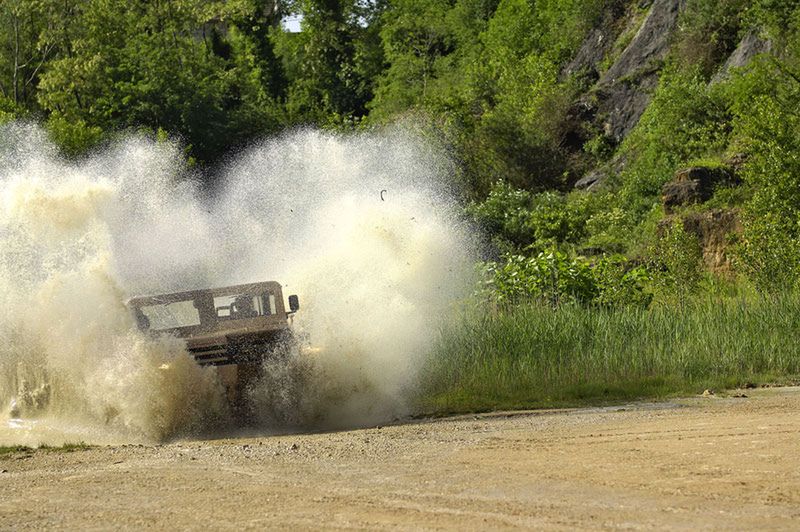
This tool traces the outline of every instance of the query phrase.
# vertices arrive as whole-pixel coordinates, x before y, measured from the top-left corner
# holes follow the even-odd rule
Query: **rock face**
[[[679,15],[685,4],[685,0],[654,0],[646,17],[636,35],[617,60],[601,77],[597,85],[598,116],[602,117],[604,133],[616,142],[620,142],[634,128],[650,101],[652,90],[657,86],[660,65],[669,50],[671,36],[676,27]]]
[[[731,69],[740,68],[747,65],[756,56],[760,54],[770,52],[772,48],[772,43],[759,37],[756,33],[748,33],[742,40],[717,73],[712,79],[712,83],[717,83],[725,80],[730,74]]]
[[[653,91],[657,88],[661,63],[668,53],[672,35],[686,0],[644,0],[638,3],[639,8],[650,7],[634,37],[610,68],[602,76],[597,72],[603,60],[612,50],[620,29],[614,25],[623,15],[618,12],[610,13],[603,22],[588,35],[575,57],[562,72],[562,76],[581,75],[595,83],[594,88],[575,105],[581,119],[591,123],[614,144],[620,143],[635,127],[651,100]],[[599,188],[610,173],[606,170],[598,169],[586,175],[574,185],[578,188],[593,190]],[[624,164],[612,163],[612,166],[624,166]]]
[[[663,234],[678,219],[686,233],[693,235],[697,238],[701,248],[703,263],[709,271],[720,274],[731,272],[730,244],[731,236],[742,233],[742,227],[738,209],[713,209],[708,211],[691,213],[679,216],[674,215],[668,216],[659,222],[659,233]]]
[[[572,75],[594,84],[593,88],[575,103],[573,111],[575,126],[568,143],[570,147],[579,149],[598,133],[604,135],[611,144],[620,144],[636,126],[651,101],[652,94],[657,87],[663,62],[669,52],[681,13],[688,0],[641,0],[637,5],[639,9],[649,8],[634,37],[607,71],[600,74],[601,65],[614,48],[614,41],[618,39],[627,19],[627,29],[634,31],[636,17],[624,15],[624,3],[614,4],[598,27],[589,33],[573,59],[561,72],[562,78]],[[686,169],[687,175],[680,176],[663,188],[663,204],[668,215],[677,206],[703,202],[709,199],[717,183],[734,178],[734,172],[724,175],[712,169]],[[724,80],[733,69],[746,66],[755,56],[772,51],[772,43],[760,37],[756,31],[745,35],[711,81],[715,83]],[[613,160],[604,166],[590,171],[574,184],[575,188],[592,191],[601,188],[607,178],[621,170],[624,164]]]
[[[718,273],[726,273],[732,269],[728,252],[730,236],[742,232],[738,209],[713,209],[702,212],[695,212],[681,215],[680,219],[686,232],[696,236],[701,246],[704,264],[708,270]],[[716,188],[722,186],[734,186],[740,183],[733,168],[725,166],[717,167],[696,166],[679,170],[672,181],[664,185],[662,192],[662,203],[667,217],[659,223],[663,227],[668,227],[675,218],[674,212],[677,207],[705,202],[712,197]]]
[[[583,189],[591,191],[595,189],[607,179],[607,173],[597,168],[586,175],[575,183],[574,187],[578,189]]]
[[[589,79],[594,84],[600,77],[599,71],[601,63],[611,51],[620,30],[618,22],[624,18],[624,3],[618,2],[613,4],[605,11],[604,18],[597,27],[591,30],[582,43],[575,56],[561,71],[560,76],[562,80],[573,75],[582,76]]]
[[[593,191],[600,190],[610,175],[617,175],[623,171],[627,163],[627,158],[624,156],[618,156],[605,165],[592,171],[576,182],[574,187],[578,189],[584,189],[588,191]]]
[[[668,51],[672,32],[676,25],[678,16],[684,5],[684,0],[654,0],[646,17],[636,35],[617,60],[605,73],[600,80],[600,84],[613,84],[622,78],[630,76],[650,64],[663,59]]]
[[[711,272],[722,273],[732,270],[729,255],[729,240],[732,235],[741,233],[742,229],[738,211],[731,209],[715,209],[705,212],[688,214],[683,219],[684,230],[688,233],[693,234],[697,237],[702,249],[703,260],[706,266]]]
[[[600,64],[613,45],[613,33],[606,28],[600,27],[592,30],[586,38],[577,53],[574,59],[562,70],[561,77],[564,78],[571,75],[582,74],[595,80],[599,77],[597,70]]]
[[[662,189],[662,203],[666,214],[672,214],[677,207],[705,202],[711,198],[717,186],[730,186],[738,184],[738,180],[732,170],[726,167],[716,167],[712,168],[699,166],[679,170],[672,181],[665,184]]]

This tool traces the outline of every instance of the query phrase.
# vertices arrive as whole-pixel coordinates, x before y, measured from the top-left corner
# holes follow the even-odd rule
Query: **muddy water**
[[[275,279],[301,298],[302,308],[293,325],[306,343],[315,347],[311,358],[299,353],[288,363],[267,368],[266,379],[250,391],[264,428],[280,425],[341,426],[375,421],[404,413],[428,346],[436,334],[437,320],[463,297],[470,283],[473,240],[455,215],[449,162],[417,137],[401,130],[345,137],[305,130],[249,149],[213,176],[214,188],[201,190],[197,177],[184,165],[180,147],[133,137],[75,164],[62,161],[38,127],[18,124],[3,127],[0,158],[0,444],[25,443],[152,441],[229,429],[227,404],[215,370],[196,366],[181,342],[171,338],[148,338],[137,332],[123,302],[130,296]]]

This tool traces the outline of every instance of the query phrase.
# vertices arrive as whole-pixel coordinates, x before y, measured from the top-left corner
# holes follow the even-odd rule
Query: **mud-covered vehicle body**
[[[218,288],[187,291],[167,294],[135,297],[128,301],[128,306],[134,314],[139,328],[145,332],[170,334],[185,339],[189,351],[199,364],[221,366],[259,363],[266,357],[273,356],[277,348],[290,340],[290,316],[299,309],[297,296],[289,296],[289,311],[285,309],[281,286],[276,282],[270,281]]]

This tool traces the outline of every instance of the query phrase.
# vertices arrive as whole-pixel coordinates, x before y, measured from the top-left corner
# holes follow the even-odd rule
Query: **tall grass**
[[[492,312],[469,311],[445,329],[423,374],[419,408],[431,413],[509,408],[555,406],[701,392],[706,388],[729,388],[752,382],[789,379],[800,374],[800,296],[784,296],[767,299],[752,297],[695,300],[687,303],[649,308],[591,308],[575,305],[555,308],[532,303]]]

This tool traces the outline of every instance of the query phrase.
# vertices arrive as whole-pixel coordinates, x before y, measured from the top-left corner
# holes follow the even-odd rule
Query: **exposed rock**
[[[702,249],[703,260],[708,270],[722,273],[730,270],[731,264],[727,253],[730,235],[740,233],[742,228],[737,209],[714,209],[703,212],[689,213],[682,216],[682,222],[685,231],[697,237]],[[674,180],[664,185],[662,192],[662,201],[666,215],[671,215],[677,206],[702,203],[710,199],[718,186],[730,186],[738,184],[738,179],[732,170],[726,167],[690,167],[677,172]],[[672,224],[672,217],[667,217],[661,224]]]
[[[652,92],[658,84],[658,74],[661,62],[666,56],[669,50],[671,36],[677,24],[678,17],[686,0],[655,0],[635,37],[612,66],[601,76],[596,89],[597,105],[597,115],[603,118],[602,127],[606,135],[618,143],[627,136],[637,123],[650,101]]]
[[[672,181],[665,184],[662,189],[662,202],[666,214],[672,214],[675,208],[681,206],[702,203],[711,198],[715,189],[719,186],[739,184],[731,168],[723,167],[708,168],[710,167],[697,166],[679,170]]]
[[[731,267],[730,259],[728,252],[731,235],[742,233],[742,227],[738,211],[734,209],[715,209],[709,211],[687,215],[683,221],[685,231],[692,234],[696,235],[702,248],[703,261],[709,270],[718,273],[730,271]]]
[[[685,4],[685,0],[655,0],[635,37],[625,49],[617,60],[602,77],[600,81],[601,84],[613,84],[622,78],[629,77],[647,65],[664,59],[669,49],[670,39],[677,22],[679,14]]]
[[[619,175],[624,169],[627,162],[627,158],[623,156],[618,156],[613,159],[604,165],[590,172],[576,182],[574,187],[578,189],[584,189],[590,192],[600,190],[604,184],[611,175]]]
[[[610,31],[601,27],[592,30],[582,44],[573,60],[564,67],[561,74],[562,79],[571,75],[584,75],[595,80],[599,77],[598,68],[600,64],[610,49],[613,44],[613,37]]]
[[[561,147],[573,152],[582,152],[585,144],[594,134],[590,125],[594,122],[595,116],[595,109],[588,103],[582,100],[578,100],[572,104],[566,113],[563,123],[563,130],[561,142]]]
[[[599,78],[600,65],[613,48],[614,43],[622,28],[619,22],[624,19],[625,2],[617,1],[605,10],[603,20],[588,33],[578,50],[574,58],[562,69],[560,76],[561,80],[574,75],[583,76],[594,82]]]
[[[772,48],[771,41],[763,39],[755,32],[751,32],[746,35],[712,79],[712,83],[717,83],[725,80],[730,74],[731,69],[744,67],[757,55],[770,52]]]
[[[688,233],[696,236],[701,247],[703,262],[708,270],[717,273],[728,273],[731,269],[731,262],[728,253],[731,235],[741,234],[742,228],[738,210],[734,209],[714,209],[703,212],[689,213],[680,217],[684,230]],[[676,217],[670,216],[659,222],[659,231],[664,230],[672,224]]]
[[[598,103],[597,112],[603,134],[617,144],[621,143],[634,128],[652,99],[652,94],[658,85],[658,73],[654,70],[637,78],[625,79],[609,85],[599,85],[595,92]]]
[[[699,189],[699,181],[691,180],[693,181],[675,181],[667,183],[662,187],[662,203],[667,214],[672,214],[675,207],[704,202],[707,198],[703,199]]]
[[[592,190],[607,179],[607,174],[603,171],[599,169],[596,169],[577,181],[574,186],[575,188],[580,189]]]

